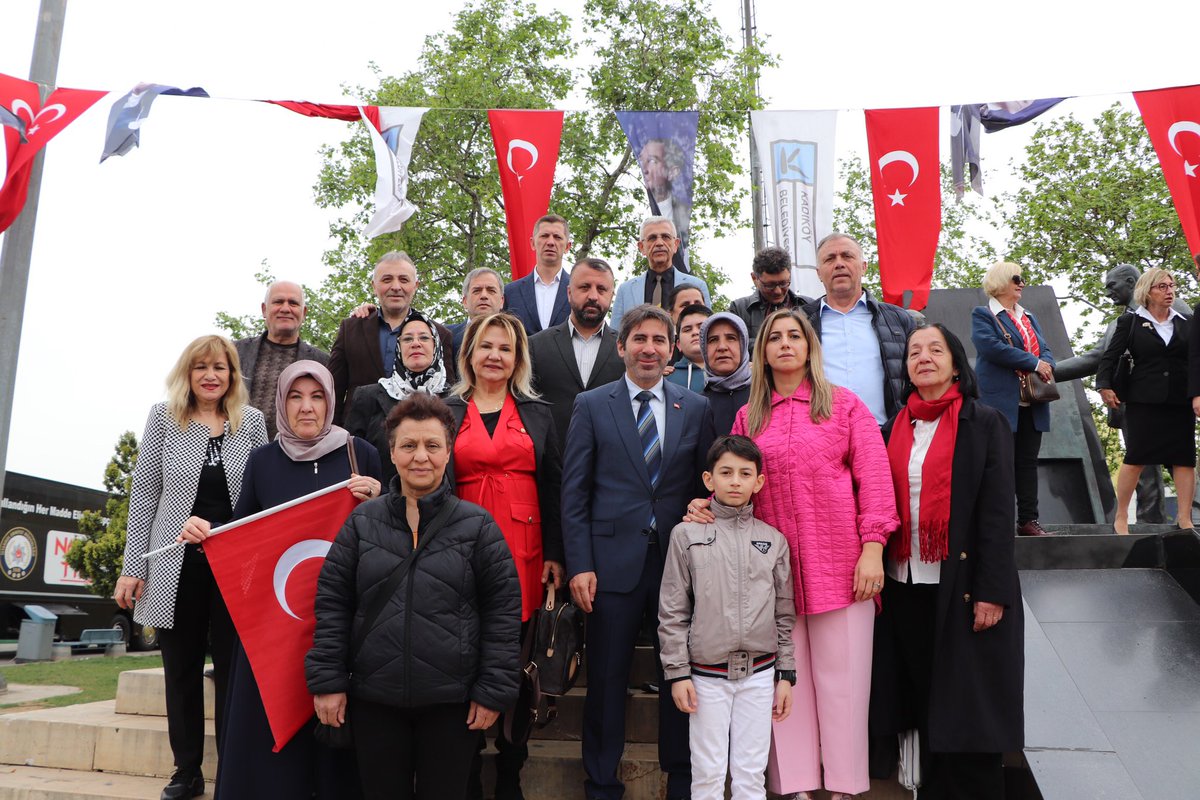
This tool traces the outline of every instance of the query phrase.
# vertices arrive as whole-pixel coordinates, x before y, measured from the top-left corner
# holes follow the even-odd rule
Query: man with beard
[[[613,305],[611,325],[619,330],[622,315],[631,308],[644,303],[649,303],[669,311],[669,299],[674,289],[685,284],[697,286],[703,295],[703,304],[712,307],[707,285],[699,278],[673,267],[673,258],[680,245],[675,225],[669,218],[658,216],[648,218],[642,223],[637,248],[647,260],[648,268],[645,272],[622,284],[618,291]]]
[[[535,268],[530,274],[509,283],[504,289],[505,310],[519,318],[530,336],[563,323],[569,315],[567,292],[568,275],[561,265],[571,247],[568,223],[562,216],[548,214],[536,221],[530,242],[536,257]]]
[[[615,331],[604,322],[612,303],[615,280],[613,271],[607,262],[599,258],[587,258],[577,263],[571,271],[568,286],[568,300],[571,311],[567,321],[532,336],[529,343],[535,386],[545,401],[550,402],[559,442],[564,444],[575,398],[580,392],[612,382],[624,374],[625,366],[617,351],[617,336]]]

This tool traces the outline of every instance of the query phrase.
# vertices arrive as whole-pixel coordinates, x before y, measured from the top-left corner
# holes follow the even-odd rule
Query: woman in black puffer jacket
[[[455,429],[452,414],[441,400],[417,393],[398,404],[387,417],[390,452],[398,473],[388,494],[357,507],[330,548],[317,584],[315,640],[306,660],[307,683],[320,721],[337,727],[345,720],[347,696],[352,696],[355,749],[365,797],[463,798],[479,734],[517,699],[521,596],[515,566],[500,529],[484,508],[456,499],[445,476]],[[365,612],[397,569],[407,572],[365,636],[361,633]]]

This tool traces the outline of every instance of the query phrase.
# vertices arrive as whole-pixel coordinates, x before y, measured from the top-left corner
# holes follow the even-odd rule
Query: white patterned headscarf
[[[409,315],[401,326],[397,339],[396,354],[392,374],[378,380],[390,397],[398,401],[402,400],[414,392],[423,392],[438,397],[446,391],[447,382],[441,338],[431,321],[419,311],[410,308]],[[401,339],[406,328],[416,321],[426,326],[434,342],[433,358],[429,366],[421,372],[414,372],[403,365]]]

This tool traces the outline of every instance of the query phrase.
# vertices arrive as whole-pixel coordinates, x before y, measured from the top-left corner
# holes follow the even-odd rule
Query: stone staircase
[[[162,668],[127,671],[120,676],[116,700],[4,715],[0,715],[0,800],[77,800],[107,798],[156,800],[173,770],[166,724]],[[521,776],[528,800],[559,800],[582,797],[583,772],[579,744],[586,669],[577,688],[559,701],[559,719],[535,733],[530,745],[530,758]],[[622,770],[627,800],[658,800],[665,796],[665,777],[659,772],[657,757],[657,696],[634,689],[629,696],[627,711],[627,742]],[[206,680],[206,736],[205,773],[210,779],[215,774],[216,744],[212,720],[212,684]],[[632,683],[637,687],[654,677],[653,649],[644,646],[636,653]],[[912,796],[893,783],[875,782],[869,797],[890,800]],[[493,783],[491,757],[495,749],[489,746],[484,763],[485,796]]]

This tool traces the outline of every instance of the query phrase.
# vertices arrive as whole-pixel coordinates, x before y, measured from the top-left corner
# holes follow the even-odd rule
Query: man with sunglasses
[[[753,258],[751,278],[756,290],[753,294],[733,300],[728,310],[742,319],[746,325],[750,342],[753,342],[762,323],[769,314],[781,309],[798,308],[810,303],[811,299],[794,293],[791,289],[791,259],[787,251],[779,247],[771,246],[763,249]]]
[[[849,389],[863,401],[881,426],[899,411],[906,370],[905,340],[915,324],[913,317],[901,307],[876,300],[861,286],[867,265],[860,244],[846,233],[834,232],[822,239],[817,245],[817,273],[826,291],[825,296],[803,307],[821,340],[826,377],[834,384]]]

